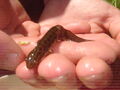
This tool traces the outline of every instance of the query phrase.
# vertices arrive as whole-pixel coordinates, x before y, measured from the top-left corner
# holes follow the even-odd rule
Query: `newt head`
[[[26,64],[27,68],[30,69],[31,69],[38,65],[38,61],[37,63],[36,60],[27,60],[28,59],[30,58],[26,58]]]

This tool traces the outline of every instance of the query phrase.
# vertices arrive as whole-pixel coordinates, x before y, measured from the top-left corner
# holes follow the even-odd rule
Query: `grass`
[[[120,0],[104,0],[110,3],[114,6],[120,9]]]

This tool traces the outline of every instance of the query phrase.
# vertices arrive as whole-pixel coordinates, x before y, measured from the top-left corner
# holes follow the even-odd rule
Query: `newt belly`
[[[51,28],[50,29],[43,37],[42,39],[38,40],[37,45],[28,55],[26,58],[26,60],[27,68],[31,69],[32,68],[37,67],[40,62],[42,58],[43,57],[44,57],[47,52],[48,52],[55,41],[59,40],[63,41],[61,40],[71,40],[77,42],[88,41],[77,36],[70,31],[65,29],[60,25],[57,25]]]

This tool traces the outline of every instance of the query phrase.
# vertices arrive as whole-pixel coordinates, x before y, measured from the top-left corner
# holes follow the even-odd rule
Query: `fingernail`
[[[113,76],[107,76],[106,74],[106,77],[104,73],[100,74],[98,74],[94,75],[96,74],[88,76],[80,77],[80,79],[86,87],[93,89],[98,89],[96,88],[102,89],[106,87],[111,84],[111,77]],[[109,73],[109,75],[110,75],[110,74]]]
[[[1,55],[0,56],[0,57],[3,62],[2,61],[0,66],[5,69],[11,70],[15,69],[18,64],[20,61],[17,61],[21,59],[19,58],[21,58],[19,54],[15,53],[5,53]]]
[[[56,77],[56,78],[48,80],[50,81],[54,83],[55,83],[56,87],[60,89],[61,90],[78,90],[78,88],[82,85],[80,84],[79,84],[75,76],[70,77],[72,76],[68,74],[65,75]]]
[[[10,60],[17,60],[19,55],[16,53],[9,53],[6,57]]]

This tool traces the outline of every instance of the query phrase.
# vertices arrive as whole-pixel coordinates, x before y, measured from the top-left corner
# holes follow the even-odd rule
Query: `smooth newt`
[[[46,56],[44,55],[48,52],[55,41],[59,40],[63,41],[64,40],[71,40],[77,42],[88,41],[85,39],[83,39],[77,36],[70,31],[65,29],[60,25],[55,25],[57,26],[54,26],[51,28],[50,29],[43,37],[42,39],[38,40],[37,45],[28,55],[26,59],[27,68],[31,69],[32,68],[37,67],[41,60],[43,56]]]

